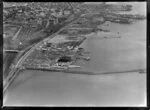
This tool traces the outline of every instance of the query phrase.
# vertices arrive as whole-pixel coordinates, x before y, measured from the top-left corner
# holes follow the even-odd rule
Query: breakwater
[[[129,70],[121,71],[107,72],[95,72],[81,71],[70,70],[62,69],[57,69],[43,68],[31,68],[27,67],[29,68],[24,69],[24,71],[27,70],[34,70],[43,71],[56,72],[60,72],[72,74],[77,74],[92,75],[101,75],[114,74],[129,73],[135,72],[142,73],[146,73],[146,69],[137,69]]]

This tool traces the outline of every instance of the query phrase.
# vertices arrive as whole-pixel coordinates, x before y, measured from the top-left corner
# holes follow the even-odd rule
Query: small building
[[[50,47],[52,46],[52,43],[46,43],[48,44],[45,46]]]
[[[74,48],[72,47],[74,46],[67,46],[67,47],[69,50]]]

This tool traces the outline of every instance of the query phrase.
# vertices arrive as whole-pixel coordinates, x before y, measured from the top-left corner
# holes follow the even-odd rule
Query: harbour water
[[[20,74],[20,75],[10,89],[5,100],[5,105],[10,106],[145,106],[146,102],[146,79],[146,75],[144,74],[132,73],[121,74],[101,75],[96,76],[86,75],[82,75],[63,73],[34,71],[27,71],[24,73]]]
[[[102,32],[94,33],[90,36],[88,38],[81,46],[82,47],[84,47],[86,51],[90,52],[89,57],[90,55],[91,60],[90,61],[85,63],[79,62],[81,66],[84,66],[84,68],[79,69],[85,71],[105,72],[118,71],[122,71],[136,69],[141,69],[146,68],[146,21],[138,21],[133,24],[129,25],[125,25],[112,23],[106,23],[102,26],[100,27],[107,28],[112,31],[110,32]],[[105,24],[109,24],[109,27],[105,26]],[[106,36],[108,38],[103,38]],[[117,37],[120,36],[120,38]],[[119,35],[118,33],[119,31]]]
[[[20,74],[15,81],[8,91],[6,99],[4,99],[4,105],[9,106],[146,106],[146,74],[132,73],[117,74],[101,75],[91,76],[93,75],[85,75],[64,73],[50,72],[46,72],[31,70],[29,71],[25,71]],[[85,48],[85,50],[90,52],[89,57],[90,55],[91,60],[86,62],[84,61],[77,62],[82,68],[78,69],[84,71],[103,72],[120,71],[136,69],[141,69],[146,68],[146,21],[144,20],[142,21],[138,21],[132,24],[128,25],[119,24],[107,22],[110,26],[100,25],[104,29],[109,29],[111,32],[99,32],[91,34],[87,39],[81,46]],[[110,37],[121,36],[121,38],[112,38]],[[108,36],[108,39],[102,39],[104,36]]]

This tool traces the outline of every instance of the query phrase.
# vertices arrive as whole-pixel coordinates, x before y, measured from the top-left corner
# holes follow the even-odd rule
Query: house
[[[40,16],[45,17],[46,16],[44,12],[40,12]]]

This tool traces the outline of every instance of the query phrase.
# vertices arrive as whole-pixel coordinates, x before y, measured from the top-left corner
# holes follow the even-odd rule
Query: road
[[[37,48],[37,46],[39,46],[43,41],[47,41],[50,39],[48,38],[53,38],[54,37],[68,25],[71,23],[72,23],[77,20],[79,19],[82,14],[82,11],[80,14],[79,12],[76,16],[74,15],[75,18],[74,19],[64,23],[65,24],[67,24],[65,26],[58,31],[53,34],[47,38],[44,39],[33,46],[23,55],[21,53],[22,56],[18,61],[16,65],[12,69],[9,74],[10,74],[6,80],[5,82],[7,83],[3,85],[4,90],[3,88],[3,94],[4,94],[9,86],[14,80],[18,74],[19,72],[18,73],[19,69],[17,68],[21,67],[21,65],[27,57],[32,51],[35,51],[33,50]]]
[[[5,91],[6,92],[8,87],[11,85],[15,78],[18,74],[21,69],[13,67],[11,72],[8,74],[10,74],[4,81],[3,86],[4,84],[3,89],[3,95],[5,95]],[[14,75],[14,73],[15,73],[15,74]]]
[[[12,67],[10,72],[9,73],[9,74],[5,80],[3,77],[4,82],[3,80],[3,93],[4,95],[7,89],[11,84],[15,78],[18,74],[20,70],[21,69],[16,68],[15,65],[15,64],[18,60],[21,56],[22,58],[22,54],[26,53],[26,51],[27,51],[34,45],[32,45],[28,47],[22,51],[20,51],[13,62],[15,62],[13,64],[14,66]]]

